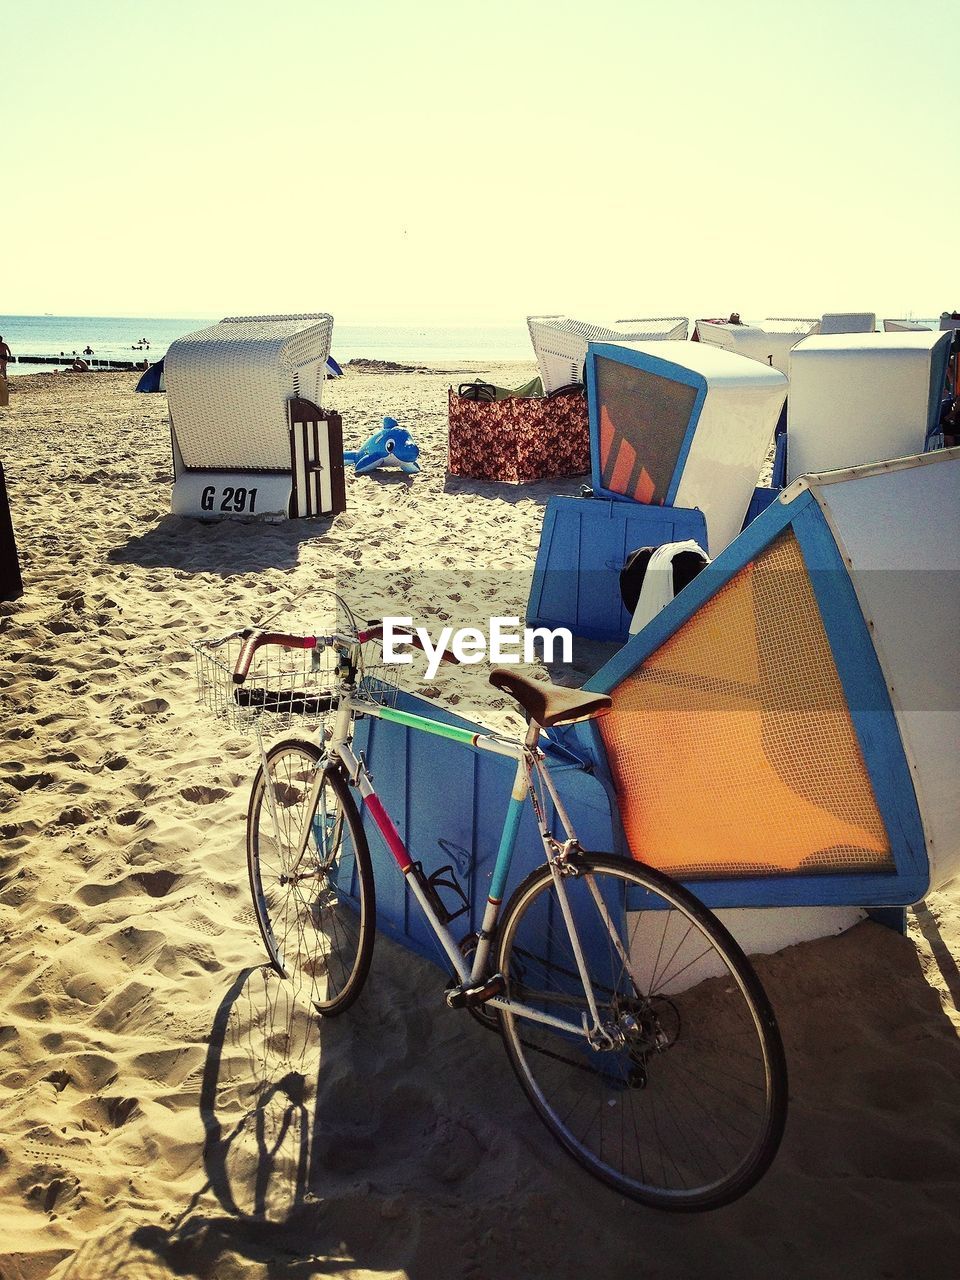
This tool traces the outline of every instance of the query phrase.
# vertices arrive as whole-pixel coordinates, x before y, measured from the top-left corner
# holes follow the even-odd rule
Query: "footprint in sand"
[[[100,1004],[106,996],[106,991],[94,978],[87,974],[81,974],[72,976],[63,983],[63,991],[70,999],[89,1006],[94,1006]]]
[[[150,871],[134,873],[121,880],[83,885],[75,891],[77,899],[87,906],[99,906],[106,902],[145,893],[152,898],[161,898],[166,896],[181,878],[177,873],[167,870]]]
[[[138,714],[147,715],[156,715],[161,714],[169,710],[169,704],[165,699],[158,697],[159,698],[148,699],[132,705],[131,711]]]
[[[164,946],[160,951],[154,962],[154,968],[166,978],[180,979],[198,976],[201,972],[212,973],[221,972],[225,967],[211,947],[196,940],[189,943]]]
[[[79,632],[82,629],[77,625],[64,618],[55,619],[45,624],[45,628],[48,633],[53,635],[74,634]]]
[[[110,1122],[114,1128],[119,1128],[135,1113],[139,1106],[139,1100],[134,1097],[108,1097],[103,1099]]]
[[[8,776],[7,781],[21,793],[36,787],[45,788],[50,786],[56,781],[51,774],[44,772],[39,773],[22,773]]]
[[[76,827],[95,821],[95,816],[91,813],[78,806],[71,806],[61,812],[56,821],[58,825],[63,826]]]
[[[133,925],[126,925],[105,937],[102,944],[104,951],[113,951],[128,967],[145,968],[148,958],[156,952],[166,939],[166,935],[158,930],[140,929]]]
[[[31,821],[4,824],[0,824],[0,838],[7,840],[35,834],[39,829],[39,824]],[[0,874],[6,869],[5,863],[0,863]]]
[[[49,1182],[36,1184],[27,1193],[27,1199],[39,1207],[45,1212],[50,1213],[57,1207],[76,1195],[80,1185],[78,1179],[70,1175],[54,1176]]]
[[[144,801],[157,790],[154,784],[146,782],[133,782],[128,784],[125,789],[129,793],[138,800]]]
[[[140,1077],[169,1086],[179,1086],[191,1077],[202,1075],[206,1054],[200,1045],[190,1045],[184,1047],[149,1051],[134,1056],[129,1064]]]
[[[109,1087],[118,1078],[119,1070],[116,1061],[106,1055],[91,1051],[82,1051],[73,1054],[70,1059],[71,1073],[74,1086],[81,1092],[90,1094]]]
[[[72,1076],[66,1071],[61,1069],[53,1072],[43,1077],[43,1080],[53,1084],[58,1094],[62,1093],[68,1084],[72,1083]]]
[[[132,875],[130,879],[140,885],[143,890],[152,898],[161,898],[167,896],[183,877],[172,871],[160,869],[152,872],[139,872]]]
[[[214,803],[229,797],[230,792],[221,788],[198,785],[193,785],[180,790],[180,795],[191,803],[204,805]]]
[[[27,740],[35,736],[35,728],[32,726],[15,726],[4,733],[4,738],[9,741]]]
[[[122,1031],[126,1033],[155,1023],[158,1011],[158,1001],[153,988],[133,979],[109,997],[98,1010],[92,1021],[94,1026],[113,1032]]]

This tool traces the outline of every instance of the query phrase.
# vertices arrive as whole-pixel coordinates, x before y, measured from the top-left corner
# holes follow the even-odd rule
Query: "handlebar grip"
[[[234,684],[242,684],[247,677],[252,660],[257,650],[263,646],[273,644],[292,649],[311,649],[316,647],[316,637],[302,637],[284,633],[249,631],[246,635],[234,668],[233,678]]]

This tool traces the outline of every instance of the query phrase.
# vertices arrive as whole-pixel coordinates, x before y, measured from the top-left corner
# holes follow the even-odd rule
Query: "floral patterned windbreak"
[[[587,404],[581,389],[572,389],[549,397],[529,398],[514,397],[490,402],[462,398],[452,387],[449,394],[448,470],[453,475],[491,481],[522,483],[581,474],[590,470],[589,428]]]

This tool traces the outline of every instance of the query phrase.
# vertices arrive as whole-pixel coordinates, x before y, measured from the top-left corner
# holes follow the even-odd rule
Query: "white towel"
[[[679,553],[694,552],[702,556],[706,563],[710,562],[706,553],[694,539],[664,544],[653,552],[648,563],[629,630],[629,635],[635,635],[674,598],[673,560]]]

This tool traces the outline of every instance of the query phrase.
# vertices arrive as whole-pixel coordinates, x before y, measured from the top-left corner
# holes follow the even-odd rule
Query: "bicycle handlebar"
[[[342,638],[335,637],[300,636],[278,632],[266,632],[249,629],[240,633],[243,643],[234,668],[233,679],[235,684],[243,684],[248,674],[252,660],[257,650],[266,645],[276,645],[291,649],[310,649]],[[369,640],[383,638],[383,625],[377,625],[358,633],[356,641],[362,644]],[[395,638],[425,651],[424,645],[418,636],[400,633]],[[446,650],[440,656],[442,661],[459,665],[459,660]]]
[[[244,641],[237,659],[233,674],[234,683],[242,684],[246,678],[254,655],[258,649],[266,645],[273,644],[292,649],[311,649],[317,647],[317,638],[297,636],[278,632],[263,632],[250,630],[243,633]]]

